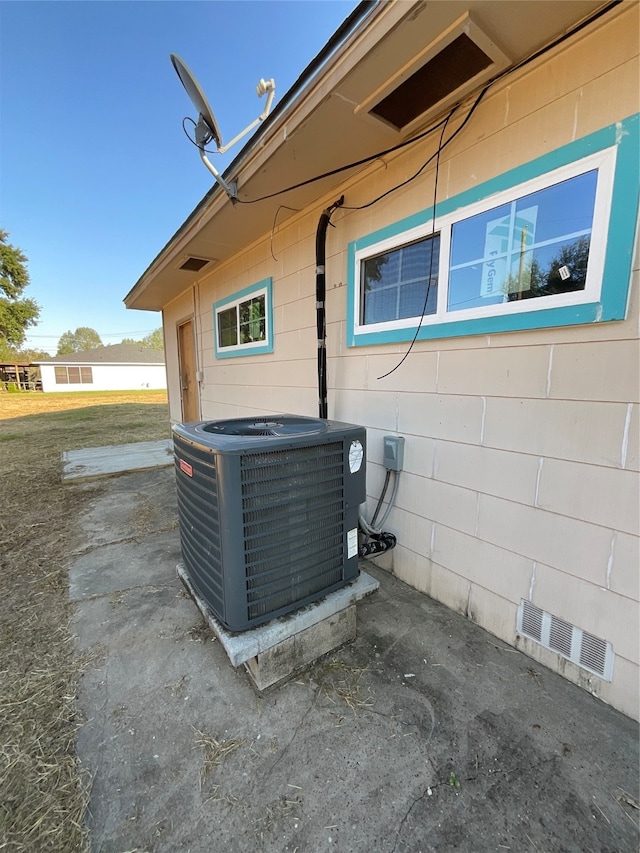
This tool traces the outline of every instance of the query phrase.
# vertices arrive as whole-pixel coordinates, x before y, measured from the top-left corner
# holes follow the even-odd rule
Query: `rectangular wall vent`
[[[192,271],[196,272],[199,271],[210,262],[210,260],[201,258],[193,257],[189,257],[180,265],[179,269],[187,271]]]
[[[614,654],[611,644],[535,606],[530,601],[522,599],[519,606],[517,616],[517,632],[535,641],[544,647],[557,653],[579,666],[597,675],[607,681],[612,681]]]
[[[416,71],[374,107],[371,112],[397,128],[402,129],[469,81],[492,64],[492,59],[477,46],[464,32]]]
[[[509,58],[466,13],[399,69],[374,92],[355,108],[355,113],[369,116],[404,134],[409,133],[464,97],[509,65]],[[415,21],[406,25],[416,26]]]

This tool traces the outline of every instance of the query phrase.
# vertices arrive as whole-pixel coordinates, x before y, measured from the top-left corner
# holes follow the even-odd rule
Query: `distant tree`
[[[34,361],[49,360],[51,357],[48,352],[39,350],[26,348],[20,349],[11,346],[5,342],[0,341],[0,362],[9,363],[29,363]]]
[[[535,258],[524,264],[521,275],[508,275],[503,285],[503,290],[509,301],[581,290],[585,287],[590,245],[589,237],[580,237],[573,242],[562,246],[557,254],[543,267]]]
[[[32,299],[22,297],[23,292],[30,282],[27,266],[27,258],[21,250],[8,243],[8,232],[0,228],[0,341],[11,346],[20,347],[24,341],[26,329],[30,326],[36,325],[40,311],[38,304]]]
[[[123,338],[121,342],[122,344],[131,345],[136,345],[145,348],[149,348],[155,350],[164,350],[164,345],[163,332],[162,328],[158,328],[145,337],[141,340],[136,340],[132,338]]]
[[[18,355],[18,349],[8,344],[6,341],[2,340],[0,343],[0,362],[8,363],[13,361],[18,362],[23,361]]]
[[[87,327],[78,327],[75,332],[67,331],[61,336],[58,343],[57,355],[69,354],[93,349],[102,346],[102,341],[99,335],[94,329]]]
[[[164,341],[162,328],[160,327],[152,332],[144,338],[142,342],[143,346],[156,350],[164,350]]]

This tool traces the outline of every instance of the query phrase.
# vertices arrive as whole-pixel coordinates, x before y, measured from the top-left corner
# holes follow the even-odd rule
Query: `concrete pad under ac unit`
[[[183,564],[178,563],[177,574],[211,629],[219,640],[234,668],[244,664],[256,688],[261,691],[289,678],[319,658],[354,639],[356,635],[356,602],[379,589],[379,582],[364,572],[352,583],[299,610],[252,629],[239,633],[228,632],[212,614],[206,603],[197,593],[190,582]]]

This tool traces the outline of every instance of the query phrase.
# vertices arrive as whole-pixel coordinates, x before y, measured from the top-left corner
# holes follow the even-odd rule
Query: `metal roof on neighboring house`
[[[156,350],[136,344],[113,344],[85,351],[54,356],[49,359],[35,361],[34,364],[64,363],[85,364],[165,364],[164,351]]]

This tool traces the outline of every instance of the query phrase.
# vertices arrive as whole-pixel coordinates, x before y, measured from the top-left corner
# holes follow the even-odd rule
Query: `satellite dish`
[[[253,122],[236,136],[226,145],[222,145],[222,136],[212,110],[203,92],[194,76],[186,64],[175,54],[170,54],[171,61],[193,105],[198,112],[198,120],[196,124],[196,144],[199,149],[201,158],[204,164],[227,194],[233,201],[237,200],[237,183],[235,179],[230,185],[225,181],[207,158],[205,147],[211,140],[216,144],[218,153],[223,153],[253,129],[269,115],[275,93],[275,81],[261,79],[256,88],[256,94],[260,97],[267,95],[267,99],[264,110]]]
[[[222,144],[222,139],[220,131],[214,115],[203,92],[194,76],[186,64],[175,54],[170,54],[171,61],[192,103],[199,112],[199,120],[205,123],[211,137],[202,144],[206,144],[212,139],[219,148]]]

